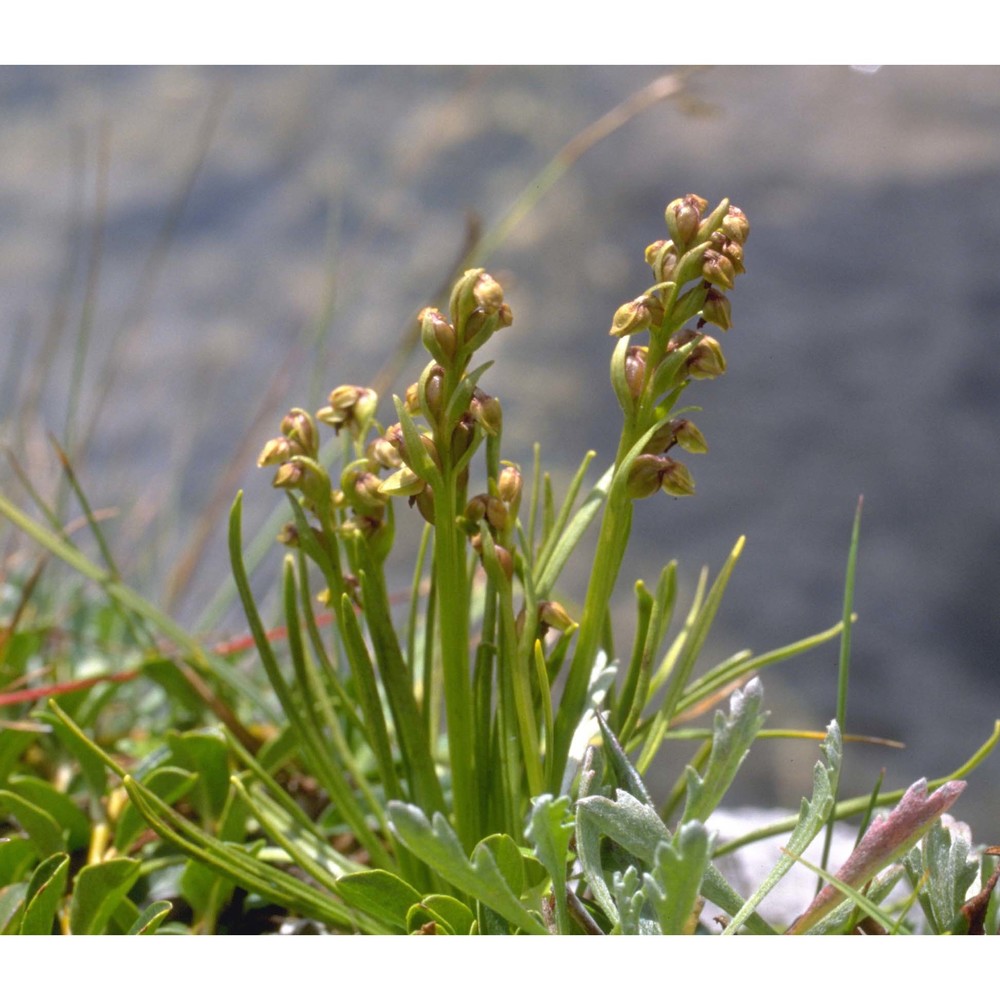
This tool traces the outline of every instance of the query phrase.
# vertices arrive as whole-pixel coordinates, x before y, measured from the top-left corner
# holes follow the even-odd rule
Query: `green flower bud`
[[[487,435],[492,436],[501,433],[503,424],[502,406],[497,398],[490,396],[477,387],[474,391],[469,407],[469,413],[475,421]]]
[[[422,491],[410,497],[409,503],[411,507],[416,506],[421,515],[428,524],[435,525],[435,515],[433,493],[432,488],[427,484]]]
[[[564,633],[577,624],[570,616],[566,610],[559,602],[551,601],[546,601],[539,604],[539,621],[545,625]]]
[[[305,410],[298,408],[293,408],[283,419],[281,423],[281,433],[291,441],[298,443],[301,447],[302,453],[314,458],[318,457],[318,435],[315,423],[311,415]]]
[[[646,297],[644,296],[620,306],[614,315],[609,335],[619,337],[644,330],[650,326],[652,319],[651,313],[646,303]]]
[[[630,346],[626,352],[624,367],[625,380],[630,394],[633,400],[638,400],[643,388],[648,350],[645,346]]]
[[[513,321],[513,316],[511,308],[505,301],[501,306],[497,313],[498,330],[512,326]]]
[[[735,272],[733,263],[725,256],[717,251],[707,250],[704,255],[702,263],[702,275],[704,279],[714,285],[719,285],[727,289],[734,288]]]
[[[428,417],[432,420],[439,420],[442,412],[443,397],[444,369],[439,365],[434,365],[424,383],[424,396],[429,412]]]
[[[475,420],[468,415],[464,415],[459,421],[452,432],[450,454],[453,463],[457,463],[475,442]]]
[[[502,532],[507,525],[508,515],[506,505],[497,497],[485,493],[474,496],[467,505],[464,514],[465,520],[477,525],[480,521],[485,520],[494,533]]]
[[[696,379],[707,379],[714,378],[724,373],[726,369],[726,362],[719,342],[710,336],[703,334],[701,340],[695,347],[686,360],[686,366],[689,376]]]
[[[731,329],[731,304],[727,296],[712,286],[708,291],[701,312],[703,320],[707,323],[713,324],[723,331]]]
[[[407,412],[411,415],[418,415],[421,411],[419,396],[419,384],[415,382],[409,385],[406,390],[404,396],[404,404]]]
[[[661,239],[647,246],[644,256],[647,263],[650,267],[655,267],[655,263],[658,257],[667,245],[668,241]]]
[[[291,548],[298,548],[300,544],[300,539],[297,527],[294,523],[288,522],[281,529],[276,536],[276,540],[281,544]]]
[[[734,241],[729,240],[725,243],[722,249],[723,255],[731,261],[735,274],[740,274],[745,273],[744,257],[742,245]]]
[[[263,467],[285,463],[297,456],[305,454],[301,444],[282,435],[268,441],[265,445],[257,459],[257,467]]]
[[[402,460],[394,445],[384,437],[377,437],[370,442],[366,450],[366,456],[370,465],[374,469],[395,469],[400,467]]]
[[[672,424],[668,422],[655,431],[645,445],[643,453],[651,455],[660,455],[676,443],[676,436],[673,429]]]
[[[675,245],[682,252],[687,249],[695,242],[703,213],[707,207],[707,201],[697,195],[689,194],[684,197],[673,201],[668,205],[665,214],[665,219],[668,230]]]
[[[499,283],[488,273],[480,273],[473,286],[473,295],[478,306],[488,315],[492,316],[499,312],[504,303],[504,295],[503,290]]]
[[[307,500],[317,503],[330,498],[331,488],[329,477],[324,470],[306,456],[297,456],[279,466],[272,482],[273,487],[299,490]]]
[[[426,350],[438,361],[443,364],[448,364],[455,356],[457,349],[457,337],[455,329],[438,309],[431,307],[427,307],[420,312],[418,319],[421,325],[421,337]]]
[[[745,244],[749,234],[749,223],[745,214],[738,207],[730,205],[728,211],[721,224],[722,231],[733,241],[741,245]]]
[[[360,439],[367,431],[374,417],[378,402],[378,396],[372,389],[353,385],[343,385],[334,389],[329,396],[329,405],[318,411],[316,415],[317,419],[333,427],[337,435],[344,426]]]
[[[681,448],[690,453],[704,453],[708,451],[707,441],[698,427],[691,421],[685,418],[679,418],[670,422],[668,426],[672,433],[674,440]]]
[[[643,499],[656,493],[661,487],[661,476],[664,459],[658,456],[649,454],[640,454],[633,462],[627,477],[626,490],[628,497],[632,499]]]
[[[668,494],[674,496],[683,496],[692,495],[695,491],[694,482],[687,468],[682,463],[665,456],[662,460],[665,464],[661,473],[661,488]]]
[[[366,460],[358,460],[345,467],[341,475],[340,484],[346,500],[354,511],[362,515],[380,515],[386,504],[386,494],[381,491],[382,483],[376,475],[368,470]]]
[[[520,471],[515,465],[506,464],[500,473],[497,485],[499,497],[506,503],[512,516],[516,516],[523,490],[523,479]]]

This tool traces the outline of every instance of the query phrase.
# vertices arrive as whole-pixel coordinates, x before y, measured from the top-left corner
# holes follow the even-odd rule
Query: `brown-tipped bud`
[[[661,487],[663,491],[673,496],[683,496],[692,495],[695,491],[694,482],[687,468],[681,463],[667,457],[663,457],[664,466],[661,472]]]
[[[701,312],[703,320],[707,323],[713,324],[723,331],[731,329],[731,304],[727,296],[712,286],[708,291]]]
[[[452,433],[450,453],[452,462],[457,463],[465,454],[473,444],[475,439],[475,420],[467,414],[462,417],[456,425]]]
[[[646,297],[640,297],[619,307],[614,315],[609,334],[615,337],[619,337],[644,330],[650,326],[652,319],[652,315],[646,303]]]
[[[522,496],[523,484],[522,474],[516,466],[508,464],[501,470],[497,484],[499,497],[507,504],[512,513],[516,512]]]
[[[703,213],[707,207],[707,201],[696,195],[688,194],[684,198],[676,199],[668,205],[665,214],[665,220],[672,239],[679,251],[683,252],[693,244],[697,236]]]
[[[508,515],[506,505],[497,497],[485,493],[474,496],[467,505],[464,514],[466,521],[476,525],[484,519],[494,532],[502,532],[507,525]]]
[[[483,430],[487,435],[492,436],[501,433],[503,424],[502,406],[497,398],[488,395],[480,389],[476,388],[469,406],[469,412],[473,419]]]
[[[729,239],[724,245],[721,252],[732,263],[735,274],[741,274],[745,272],[743,248],[740,244]]]
[[[486,504],[487,494],[480,494],[470,498],[462,515],[466,523],[467,529],[475,525],[475,530],[469,532],[473,534],[478,533],[478,525],[486,516]]]
[[[401,425],[397,423],[389,426],[386,430],[385,437],[389,444],[393,447],[404,464],[410,464],[410,458],[409,451]],[[420,439],[434,464],[440,468],[440,462],[434,441],[429,435],[421,434]]]
[[[298,548],[300,544],[300,537],[297,527],[294,523],[288,522],[281,529],[277,534],[276,539],[280,544],[293,548]]]
[[[300,456],[280,465],[272,482],[273,487],[299,490],[305,498],[313,502],[319,502],[330,497],[331,488],[329,478],[324,471],[310,462],[308,458]]]
[[[345,427],[358,438],[362,437],[372,422],[378,403],[378,396],[372,389],[353,385],[343,385],[334,389],[329,395],[329,405],[318,411],[316,415],[317,419],[333,427],[338,435],[341,428]]]
[[[395,469],[400,467],[402,460],[395,446],[384,437],[377,437],[370,442],[366,450],[366,456],[371,466],[383,469]]]
[[[424,481],[406,465],[402,465],[394,473],[381,482],[377,488],[379,494],[385,497],[399,496],[412,497],[421,491],[425,485]]]
[[[641,499],[651,496],[661,488],[661,477],[664,459],[658,456],[649,454],[640,454],[635,460],[629,470],[626,487],[627,495],[632,499]]]
[[[624,367],[625,378],[629,393],[633,400],[638,400],[643,388],[648,350],[645,346],[630,346],[626,352]]]
[[[706,439],[698,427],[691,421],[685,418],[679,418],[670,422],[668,426],[672,433],[674,440],[681,448],[690,453],[704,453],[708,451]]]
[[[382,481],[375,475],[367,470],[365,461],[361,460],[346,466],[341,475],[341,487],[347,501],[356,512],[362,515],[373,515],[380,514],[384,508],[387,494],[382,491]]]
[[[718,285],[727,289],[734,288],[735,272],[733,264],[727,257],[717,251],[707,250],[704,255],[702,263],[702,275],[704,279],[714,285]]]
[[[494,315],[498,313],[504,302],[504,294],[501,285],[490,274],[482,272],[475,282],[472,292],[477,305],[488,315]]]
[[[422,491],[411,497],[409,502],[411,506],[416,506],[421,515],[428,524],[435,525],[435,517],[433,492],[431,487],[428,484]]]
[[[457,350],[457,337],[455,329],[438,309],[431,307],[427,307],[419,313],[418,320],[421,325],[421,337],[426,350],[438,361],[446,364],[454,358]]]
[[[748,237],[750,228],[746,215],[736,206],[730,205],[726,215],[722,220],[721,227],[728,237],[741,245],[745,244]]]
[[[299,443],[282,435],[272,439],[267,442],[258,457],[257,462],[258,467],[262,467],[286,463],[296,456],[304,454],[302,447]]]
[[[514,570],[514,562],[512,554],[504,546],[496,545],[495,550],[497,560],[502,570],[508,581],[513,580]]]
[[[717,377],[726,371],[726,362],[719,342],[708,335],[703,335],[701,340],[692,351],[686,361],[686,366],[689,376],[696,379],[708,379]]]
[[[672,423],[666,423],[655,431],[651,436],[644,448],[644,453],[651,455],[658,455],[664,452],[676,443],[676,436],[673,428]]]
[[[553,601],[546,601],[539,604],[539,620],[544,624],[559,631],[564,632],[576,625],[576,623],[560,603]]]
[[[424,383],[425,398],[429,412],[428,417],[434,420],[439,419],[442,411],[443,397],[444,369],[436,364]]]
[[[318,435],[315,423],[312,416],[305,410],[298,408],[292,408],[281,422],[281,433],[291,441],[298,443],[301,447],[303,453],[315,459],[318,454]]]
[[[497,327],[497,316],[491,316],[481,309],[475,309],[469,314],[462,330],[462,346],[477,348],[487,341]]]
[[[513,324],[513,314],[511,308],[508,303],[504,302],[501,306],[496,315],[497,321],[497,328],[501,329],[509,327]]]

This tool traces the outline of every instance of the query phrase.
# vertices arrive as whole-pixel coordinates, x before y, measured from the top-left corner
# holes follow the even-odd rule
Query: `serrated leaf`
[[[689,766],[686,771],[687,794],[682,823],[692,820],[706,821],[718,805],[734,779],[766,717],[766,713],[761,710],[763,688],[758,678],[753,678],[742,690],[733,693],[730,703],[730,713],[728,717],[720,710],[715,713],[712,746],[704,776],[700,775]]]
[[[76,876],[70,910],[70,930],[73,935],[86,935],[101,934],[118,905],[125,897],[138,877],[140,869],[139,861],[127,858],[118,858],[113,860],[85,866]]]
[[[556,910],[556,919],[560,934],[570,934],[570,925],[566,899],[566,872],[570,857],[569,846],[574,832],[575,824],[571,800],[565,796],[555,799],[548,793],[534,798],[525,834],[526,838],[534,847],[538,861],[543,865],[551,881]]]
[[[684,933],[694,910],[705,871],[710,861],[712,838],[701,822],[695,820],[682,824],[673,838],[657,845],[652,870],[643,876],[645,895],[657,917],[663,935],[675,935]]]
[[[351,907],[370,915],[399,930],[406,930],[409,909],[421,901],[420,893],[397,875],[387,871],[377,869],[345,875],[338,879],[336,885],[338,894]]]
[[[164,900],[150,904],[138,916],[127,932],[129,936],[144,935],[152,935],[162,923],[172,910],[172,904],[168,901]]]
[[[602,862],[600,844],[602,836],[608,837],[632,855],[648,864],[653,864],[656,847],[670,836],[668,829],[651,806],[644,804],[624,790],[618,789],[614,801],[602,796],[591,796],[578,800],[576,810],[576,835],[578,856],[589,887],[600,907],[615,925],[620,921],[619,913],[607,883]]]
[[[410,851],[456,888],[479,901],[525,932],[535,934],[547,934],[546,929],[521,903],[503,876],[491,851],[481,843],[473,851],[471,862],[466,856],[457,836],[443,815],[436,813],[431,821],[415,806],[393,801],[388,806],[391,825],[396,835]]]
[[[821,831],[827,821],[835,803],[835,790],[837,786],[842,760],[842,742],[839,728],[835,720],[828,725],[826,737],[821,745],[821,760],[814,765],[813,795],[811,800],[802,799],[798,821],[780,857],[772,870],[746,902],[723,932],[727,935],[735,934],[766,897],[794,865],[796,857],[801,855]]]
[[[43,858],[63,851],[66,847],[64,834],[60,826],[46,811],[13,792],[3,789],[0,793],[0,815],[6,814],[13,815],[36,849],[39,858]]]
[[[53,922],[67,884],[70,858],[68,854],[58,853],[43,861],[36,869],[29,882],[24,913],[19,932],[23,935],[48,935],[52,933]]]
[[[643,933],[644,927],[649,922],[641,919],[642,910],[646,900],[642,879],[635,866],[630,866],[623,872],[613,872],[611,889],[619,916],[618,932],[623,935],[638,935]]]
[[[596,717],[603,737],[606,755],[612,767],[618,787],[623,789],[644,804],[652,806],[652,799],[639,774],[600,712],[596,712]]]
[[[909,879],[914,886],[919,886],[918,899],[932,931],[937,935],[951,931],[959,919],[969,890],[978,873],[979,867],[978,861],[970,857],[972,843],[952,826],[947,826],[939,819],[926,833],[921,844],[907,855],[904,862]]]

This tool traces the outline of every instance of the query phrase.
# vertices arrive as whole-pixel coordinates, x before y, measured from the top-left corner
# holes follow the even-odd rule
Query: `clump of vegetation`
[[[960,826],[941,820],[998,734],[952,776],[851,800],[838,797],[858,532],[855,520],[841,618],[830,629],[763,654],[742,653],[705,669],[701,653],[744,543],[740,538],[711,582],[704,572],[689,608],[679,614],[676,564],[666,565],[652,588],[637,580],[634,631],[626,645],[616,641],[609,611],[626,555],[634,503],[694,494],[690,458],[708,450],[685,395],[727,371],[721,338],[733,324],[729,294],[742,273],[750,224],[740,208],[689,194],[666,206],[664,235],[644,251],[653,282],[612,316],[611,383],[623,418],[614,462],[585,490],[593,454],[586,455],[562,497],[556,496],[536,445],[532,470],[504,461],[503,408],[489,392],[483,350],[515,320],[500,283],[479,267],[459,276],[446,307],[422,310],[419,335],[430,359],[382,425],[374,389],[341,384],[317,413],[292,408],[259,455],[290,504],[280,585],[282,624],[266,624],[244,564],[240,495],[228,522],[232,572],[267,687],[263,692],[239,666],[246,649],[206,649],[106,569],[91,563],[56,525],[46,527],[3,497],[0,508],[13,524],[102,588],[106,603],[92,621],[116,620],[138,652],[130,673],[152,681],[144,703],[112,734],[99,729],[108,701],[86,677],[31,691],[30,664],[53,635],[30,614],[32,577],[12,583],[3,649],[4,687],[23,681],[32,696],[0,697],[6,719],[0,740],[0,928],[11,933],[211,933],[303,919],[331,932],[376,934],[995,933],[995,861]],[[730,844],[716,843],[711,820],[756,740],[790,734],[767,730],[760,673],[766,668],[834,639],[841,643],[841,697],[797,816]],[[833,822],[853,817],[861,828],[855,850],[789,926],[773,926],[757,912],[761,902]],[[784,832],[787,846],[757,890],[745,899],[724,879],[714,860],[757,839]],[[422,532],[407,603],[391,601],[386,569],[398,532]],[[676,760],[681,737],[696,741],[693,756],[665,801],[654,802],[644,777],[667,752]],[[586,549],[592,524],[598,528],[582,607],[570,612],[559,587],[570,556]],[[709,729],[685,729],[691,719],[715,711]],[[706,899],[723,915],[711,924],[700,919]],[[46,706],[25,715],[22,706],[52,694]],[[890,892],[906,880],[911,891],[889,903]]]

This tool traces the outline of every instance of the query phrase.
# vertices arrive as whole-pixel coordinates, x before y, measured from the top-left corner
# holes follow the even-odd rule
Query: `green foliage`
[[[727,331],[733,321],[728,294],[742,271],[749,224],[740,209],[688,195],[667,205],[664,237],[645,249],[654,283],[614,313],[610,377],[623,422],[614,462],[588,487],[593,451],[586,454],[560,498],[536,448],[532,477],[503,459],[503,410],[484,385],[492,363],[478,353],[514,321],[502,286],[482,268],[459,270],[446,311],[428,307],[419,314],[420,340],[430,357],[382,425],[373,388],[341,384],[317,412],[291,408],[259,455],[289,504],[277,593],[264,597],[243,539],[243,493],[230,509],[228,540],[233,592],[249,628],[249,641],[210,647],[125,583],[69,459],[60,451],[67,481],[99,554],[93,559],[63,530],[61,514],[26,483],[39,518],[0,495],[0,510],[16,531],[73,570],[90,588],[73,600],[72,654],[57,655],[63,623],[39,603],[45,558],[22,579],[0,646],[0,932],[30,934],[230,933],[300,916],[335,932],[375,934],[683,934],[709,931],[699,914],[706,899],[728,916],[724,934],[777,934],[758,912],[761,902],[798,862],[816,870],[827,883],[788,929],[793,933],[908,932],[922,927],[887,899],[906,871],[931,933],[975,933],[997,924],[994,868],[939,818],[965,785],[959,780],[1000,740],[1000,727],[959,774],[858,800],[839,800],[860,508],[855,518],[840,622],[827,630],[761,654],[743,650],[714,665],[703,662],[709,636],[745,542],[739,538],[713,580],[704,568],[687,610],[679,609],[678,567],[667,563],[652,588],[635,580],[636,624],[629,643],[616,642],[611,613],[637,501],[694,493],[693,476],[678,454],[701,455],[708,447],[681,397],[727,370],[722,346],[707,330]],[[787,821],[727,844],[717,843],[712,820],[757,740],[790,734],[766,729],[760,671],[837,638],[840,642],[837,706],[813,773],[812,797]],[[778,831],[790,834],[769,875],[746,900],[721,876],[715,858]],[[801,859],[829,823],[863,815],[867,828],[849,859],[834,875]],[[387,582],[398,533],[423,532],[405,615],[395,606]],[[656,762],[676,769],[681,777],[665,803],[654,803],[643,777]],[[565,567],[590,555],[587,591],[578,609],[562,585]],[[52,656],[53,684],[37,685],[33,671]],[[686,767],[676,751],[685,737],[698,741]],[[716,708],[712,728],[680,728]],[[335,440],[321,444],[319,424],[334,428]],[[871,807],[896,806],[867,823]],[[114,729],[112,703],[126,706]]]

